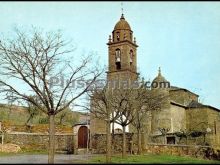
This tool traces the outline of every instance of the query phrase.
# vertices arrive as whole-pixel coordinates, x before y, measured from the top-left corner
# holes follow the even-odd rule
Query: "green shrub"
[[[48,124],[49,122],[49,118],[47,117],[43,118],[40,118],[39,120],[39,124]]]

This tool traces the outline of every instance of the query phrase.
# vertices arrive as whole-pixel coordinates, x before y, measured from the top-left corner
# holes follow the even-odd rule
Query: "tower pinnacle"
[[[121,10],[123,16],[123,2],[121,2]]]
[[[120,17],[121,20],[126,18],[124,18],[123,7],[123,2],[121,2],[121,11],[122,15],[121,13],[121,19]]]
[[[161,75],[161,67],[159,67],[158,74],[160,77]]]

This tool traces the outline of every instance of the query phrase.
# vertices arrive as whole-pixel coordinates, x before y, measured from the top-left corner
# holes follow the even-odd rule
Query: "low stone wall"
[[[172,134],[168,134],[165,138],[163,135],[151,136],[150,137],[150,143],[163,144],[164,144],[164,142],[167,136],[168,137],[175,137],[175,144],[182,145],[203,145],[207,144],[211,146],[220,146],[220,137],[217,136],[219,135],[211,134],[206,134],[205,139],[204,136],[194,137],[190,137],[192,136],[187,137],[187,139],[185,138],[181,138]],[[166,145],[166,142],[165,143]]]
[[[11,143],[19,145],[21,148],[22,149],[41,150],[46,150],[48,147],[49,136],[48,134],[30,133],[17,132],[15,133],[8,133],[4,135],[4,143]],[[55,137],[55,147],[56,151],[66,151],[69,153],[73,153],[74,151],[74,135],[72,134],[56,134]]]
[[[152,144],[148,144],[145,149],[145,152],[149,153],[164,154],[174,155],[181,156],[187,156],[187,155],[195,157],[205,158],[209,158],[210,155],[208,154],[213,154],[208,152],[212,151],[212,148],[210,146],[206,146],[192,145],[170,145],[158,144],[150,143]]]
[[[98,153],[96,154],[106,153],[106,134],[93,134],[95,135],[91,135],[91,140],[90,147],[92,151],[92,153]],[[118,153],[122,151],[122,133],[119,133],[114,135],[114,140],[112,140],[112,150],[114,153]],[[127,152],[131,152],[132,146],[132,140],[133,134],[131,133],[126,133],[126,144]]]
[[[12,153],[16,153],[20,151],[21,150],[20,146],[19,146],[15,144],[12,144],[9,143],[5,144],[0,144],[0,150],[1,152]]]

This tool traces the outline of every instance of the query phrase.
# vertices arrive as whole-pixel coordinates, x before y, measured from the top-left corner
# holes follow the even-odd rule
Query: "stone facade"
[[[107,44],[108,46],[109,66],[107,74],[107,80],[110,81],[126,80],[130,80],[132,81],[137,80],[137,74],[138,76],[137,69],[137,47],[135,39],[133,39],[133,32],[130,27],[130,26],[122,14],[121,18],[120,19],[116,24],[112,33],[113,34],[109,36],[109,41]]]
[[[176,97],[174,97],[172,89],[170,92],[172,96],[170,96],[170,105],[169,109],[163,109],[159,111],[152,113],[152,117],[150,125],[154,125],[151,128],[150,140],[147,142],[151,142],[163,144],[169,143],[168,141],[173,137],[172,144],[186,144],[209,145],[215,148],[220,148],[220,134],[219,136],[220,128],[220,112],[217,108],[211,107],[213,106],[204,105],[198,102],[198,95],[193,94],[189,91],[183,91],[181,88],[179,97],[177,91],[175,91]],[[169,130],[166,136],[162,135],[160,131],[156,131],[159,127],[168,128]],[[176,134],[182,132],[188,133],[187,142],[185,138],[180,139]],[[193,136],[193,132],[195,133],[199,133],[202,135]],[[166,122],[160,122],[161,120]],[[175,101],[171,100],[174,99]]]
[[[217,110],[207,106],[203,106],[205,107],[195,108],[189,108],[186,110],[187,118],[187,126],[188,130],[198,130],[207,131],[207,129],[210,129],[209,135],[211,135],[206,138],[207,143],[214,146],[219,147],[220,147],[220,111]]]
[[[106,134],[93,134],[91,137],[91,145],[92,153],[96,153],[100,154],[102,153],[106,153]],[[120,153],[122,150],[122,133],[117,133],[119,134],[115,134],[112,143],[113,144],[112,147],[114,153]],[[126,133],[126,150],[127,152],[131,152],[132,151],[133,141],[133,134],[131,133]]]
[[[148,144],[145,149],[145,152],[150,153],[162,154],[166,154],[178,156],[193,156],[199,158],[208,158],[215,159],[219,160],[220,158],[220,150],[215,150],[217,151],[210,152],[212,149],[208,146],[204,146],[186,145],[166,145],[152,144]],[[215,154],[215,157],[212,156]]]
[[[89,147],[89,139],[90,135],[89,131],[90,129],[90,125],[87,123],[80,123],[82,124],[77,124],[73,127],[74,137],[75,137],[74,140],[74,146],[75,152],[73,153],[77,153],[78,149],[81,149],[83,144],[83,148],[85,148]],[[84,129],[81,128],[85,127],[84,128]],[[82,129],[81,131],[79,130]]]
[[[133,31],[132,31],[130,26],[126,20],[125,19],[123,13],[120,19],[116,24],[112,33],[113,34],[109,36],[109,40],[107,44],[108,46],[108,56],[109,61],[107,75],[107,81],[110,83],[108,84],[110,88],[122,88],[127,87],[132,83],[137,80],[138,76],[137,69],[137,49],[138,45],[136,44],[136,40],[133,36]],[[100,134],[106,133],[106,123],[102,120],[94,118],[92,114],[90,118],[91,124],[90,131],[92,135],[98,133],[102,133]]]
[[[151,113],[146,116],[145,126],[143,130],[142,139],[142,144],[145,145],[153,142],[163,144],[186,144],[209,145],[215,147],[220,147],[220,110],[214,107],[208,105],[204,105],[199,102],[199,95],[196,94],[187,89],[182,88],[180,87],[170,86],[167,88],[162,88],[152,89],[167,95],[167,99],[160,111],[156,111]],[[109,67],[107,73],[107,80],[137,80],[138,76],[137,69],[137,45],[135,39],[133,39],[133,32],[122,14],[122,16],[118,23],[116,24],[111,36],[109,38],[108,47]],[[91,135],[95,135],[97,133],[105,133],[105,122],[101,120],[91,117]],[[160,68],[159,73],[153,81],[160,84],[165,82],[171,84],[162,75]],[[167,129],[166,135],[164,135],[160,132],[159,128]],[[188,137],[185,139],[180,137],[180,133],[186,133]],[[130,131],[128,132],[136,134],[135,130],[129,125]],[[195,133],[201,134],[201,136],[195,137]]]
[[[17,145],[21,147],[21,149],[40,150],[47,150],[48,146],[48,142],[49,138],[48,134],[30,133],[6,133],[4,137],[4,143],[12,143]],[[75,138],[73,134],[56,134],[55,137],[55,150],[58,151],[65,151],[68,153],[73,153],[74,151],[74,138]]]
[[[193,93],[186,89],[174,87],[172,87],[169,92],[170,97],[170,101],[171,100],[175,102],[185,106],[189,105],[192,101],[194,101],[198,102],[198,98],[199,96],[197,94]]]
[[[104,134],[106,133],[106,123],[105,121],[94,117],[92,113],[90,119],[91,120],[90,129],[91,134],[95,133]]]

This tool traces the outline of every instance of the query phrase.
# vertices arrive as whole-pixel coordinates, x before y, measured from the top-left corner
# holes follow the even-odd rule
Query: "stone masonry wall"
[[[183,105],[186,106],[193,100],[196,101],[198,101],[198,96],[190,92],[189,92],[182,90],[170,90],[170,98],[171,100]]]
[[[188,155],[201,158],[206,158],[207,156],[207,151],[211,148],[207,146],[189,145],[172,145],[154,144],[148,144],[145,149],[145,152],[150,153],[161,154],[165,154],[181,156],[186,156]]]
[[[95,134],[91,136],[91,148],[93,153],[105,153],[106,151],[106,134]],[[114,135],[114,140],[112,140],[112,148],[114,152],[114,153],[118,153],[122,151],[122,133],[119,133]],[[131,145],[133,134],[131,133],[126,133],[126,142],[127,152],[130,152],[131,150]]]
[[[21,148],[21,149],[40,150],[46,150],[48,147],[48,142],[49,138],[48,134],[27,133],[7,133],[9,134],[5,134],[4,141],[4,143],[11,143],[19,145]],[[66,151],[69,153],[73,153],[74,149],[74,135],[72,134],[59,134],[55,135],[55,149],[58,151]]]

